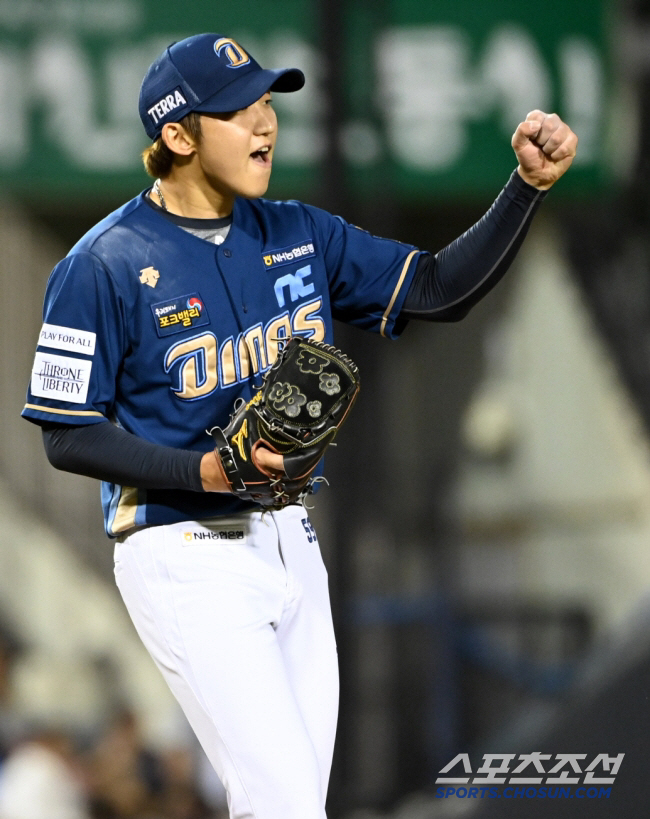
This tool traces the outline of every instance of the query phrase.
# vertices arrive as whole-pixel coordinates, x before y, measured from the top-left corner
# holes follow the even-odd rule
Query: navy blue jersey
[[[262,374],[275,360],[280,339],[296,334],[332,343],[332,317],[392,338],[401,332],[396,322],[420,252],[407,244],[375,237],[322,210],[297,202],[236,199],[231,229],[225,242],[218,247],[181,229],[147,204],[144,192],[91,229],[51,273],[45,297],[44,324],[40,334],[24,416],[32,421],[77,424],[113,422],[134,434],[158,444],[205,452],[213,447],[206,429],[226,425],[236,398],[251,399]],[[144,490],[103,483],[102,496],[107,534],[114,536],[137,525],[162,524],[234,513],[251,506],[228,494],[169,490]]]

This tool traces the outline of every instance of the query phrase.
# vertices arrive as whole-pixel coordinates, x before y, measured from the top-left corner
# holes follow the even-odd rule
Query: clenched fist
[[[541,190],[547,190],[564,174],[571,164],[576,154],[578,138],[568,125],[562,121],[557,114],[547,114],[537,109],[528,113],[525,121],[519,124],[512,138],[512,145],[519,163],[518,171],[522,178],[531,185]]]

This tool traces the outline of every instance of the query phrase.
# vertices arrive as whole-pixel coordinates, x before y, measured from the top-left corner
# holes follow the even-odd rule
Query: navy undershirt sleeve
[[[493,288],[504,275],[522,244],[534,214],[547,193],[525,183],[516,170],[489,210],[475,225],[435,255],[422,254],[400,314],[400,319],[418,319],[432,321],[457,321],[465,317],[471,308]]]
[[[200,470],[201,459],[204,453],[174,448],[151,443],[109,423],[76,426],[48,424],[43,425],[43,439],[48,461],[58,469],[125,486],[146,489],[175,489],[203,491]]]

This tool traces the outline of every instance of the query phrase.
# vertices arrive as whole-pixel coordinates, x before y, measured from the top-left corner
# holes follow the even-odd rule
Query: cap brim
[[[300,90],[305,85],[305,77],[302,71],[296,68],[286,69],[262,69],[258,71],[251,71],[234,80],[214,95],[193,108],[197,113],[222,113],[239,110],[247,107],[257,101],[268,91],[289,92]]]

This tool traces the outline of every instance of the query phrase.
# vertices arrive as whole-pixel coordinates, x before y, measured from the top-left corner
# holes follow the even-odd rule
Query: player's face
[[[245,109],[226,114],[205,114],[201,115],[202,137],[197,149],[197,154],[203,173],[213,187],[227,197],[235,195],[251,198],[262,196],[267,190],[270,178],[273,154],[277,133],[277,117],[272,107],[271,94],[267,92],[263,97]]]

